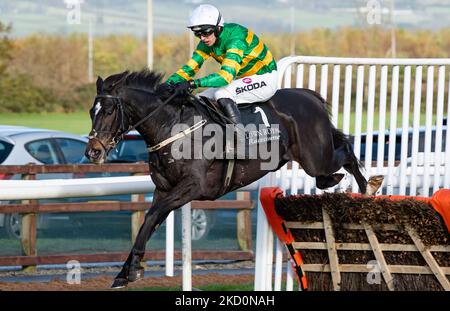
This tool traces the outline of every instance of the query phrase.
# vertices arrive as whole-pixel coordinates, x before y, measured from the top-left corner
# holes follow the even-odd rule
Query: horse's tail
[[[347,153],[352,159],[352,160],[357,162],[359,168],[363,168],[363,164],[361,162],[356,156],[353,150],[353,147],[351,141],[351,137],[348,135],[344,134],[341,130],[337,129],[333,126],[332,128],[332,132],[334,147],[336,149],[340,147],[344,147],[347,152]]]

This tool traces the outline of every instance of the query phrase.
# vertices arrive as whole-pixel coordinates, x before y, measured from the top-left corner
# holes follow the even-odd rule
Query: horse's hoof
[[[384,178],[384,176],[382,175],[374,175],[376,176],[371,176],[368,181],[365,195],[374,195],[378,190],[381,186],[383,182]]]
[[[336,174],[332,174],[331,176],[337,185],[341,180],[342,180],[345,175],[346,174],[338,173],[334,173]]]
[[[118,289],[125,288],[127,286],[128,282],[128,280],[123,278],[116,278],[118,279],[114,279],[114,281],[111,287],[113,289]]]
[[[142,279],[144,275],[144,269],[142,268],[140,268],[135,270],[131,270],[129,271],[128,280],[129,282],[133,282]]]

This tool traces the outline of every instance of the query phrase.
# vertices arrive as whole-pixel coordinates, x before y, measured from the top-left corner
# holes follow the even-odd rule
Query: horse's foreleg
[[[171,194],[159,200],[160,196],[155,193],[155,198],[152,206],[146,215],[144,222],[140,229],[135,242],[129,255],[120,272],[116,277],[111,288],[121,288],[126,286],[130,282],[136,281],[142,277],[144,270],[140,263],[145,253],[145,246],[151,235],[166,218],[170,212],[193,200],[193,196],[188,192],[185,187],[179,191],[172,189]]]

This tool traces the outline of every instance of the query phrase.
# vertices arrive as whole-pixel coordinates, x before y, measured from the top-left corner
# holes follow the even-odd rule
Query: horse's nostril
[[[101,150],[95,149],[90,149],[88,152],[88,156],[93,159],[97,159],[101,154]]]

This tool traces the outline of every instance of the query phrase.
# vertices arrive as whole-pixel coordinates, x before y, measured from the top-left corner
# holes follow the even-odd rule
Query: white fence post
[[[192,228],[191,219],[191,203],[182,206],[182,268],[182,287],[183,291],[192,291],[192,253],[191,232]]]
[[[420,121],[421,107],[422,85],[422,78],[423,66],[417,66],[416,68],[414,99],[413,122],[413,130],[411,156],[411,166],[410,189],[410,195],[412,196],[416,195],[417,191],[417,182],[416,184],[417,176],[418,153],[419,147],[419,133]]]
[[[165,262],[166,276],[174,276],[174,211],[170,212],[165,222],[166,222],[166,255]]]
[[[406,194],[407,167],[408,135],[409,122],[410,100],[410,94],[411,72],[411,66],[406,66],[404,73],[403,98],[402,124],[401,146],[400,163],[400,179],[399,194],[404,195]]]

